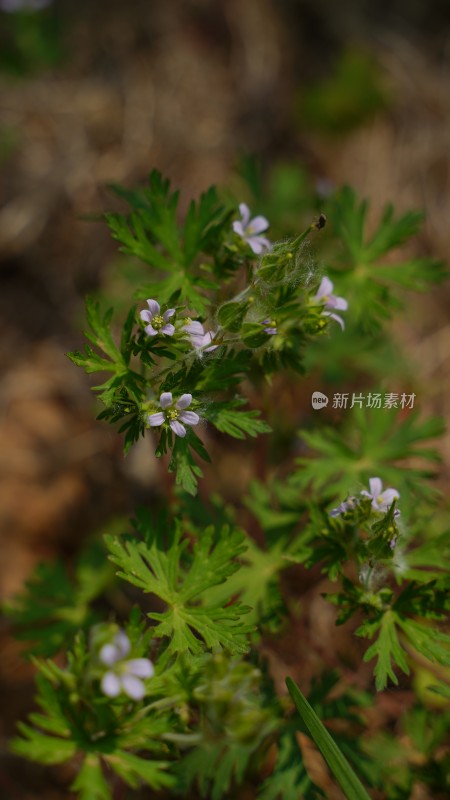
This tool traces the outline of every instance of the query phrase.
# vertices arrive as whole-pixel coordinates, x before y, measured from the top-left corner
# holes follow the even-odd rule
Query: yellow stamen
[[[153,327],[157,329],[162,327],[164,323],[164,319],[161,315],[157,315],[152,317],[151,323]]]

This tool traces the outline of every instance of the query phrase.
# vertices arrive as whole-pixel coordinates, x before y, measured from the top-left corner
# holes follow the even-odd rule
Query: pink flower
[[[192,344],[195,349],[204,351],[205,352],[211,352],[216,349],[219,345],[208,346],[212,341],[217,333],[210,331],[205,332],[203,325],[198,321],[193,321],[189,320],[186,325],[183,326],[183,330],[188,334]]]
[[[185,437],[186,433],[186,429],[183,425],[193,426],[197,425],[200,420],[199,415],[192,411],[185,410],[192,402],[192,394],[184,394],[175,402],[170,391],[161,394],[159,403],[163,411],[152,414],[148,416],[148,422],[151,427],[158,427],[167,423],[175,434],[180,437]]]
[[[324,304],[326,309],[322,314],[330,317],[339,323],[343,330],[345,326],[343,319],[338,314],[332,313],[332,310],[347,310],[348,306],[348,302],[344,298],[333,295],[333,284],[328,277],[324,276],[317,292],[313,299],[316,301]]]
[[[265,250],[271,249],[271,244],[268,239],[260,234],[269,227],[269,222],[264,216],[257,216],[250,220],[250,211],[248,207],[245,203],[240,203],[239,208],[241,215],[241,220],[233,221],[233,230],[238,235],[246,242],[255,254],[260,254]]]
[[[170,336],[173,336],[175,330],[174,326],[167,321],[175,314],[175,309],[169,309],[161,316],[160,309],[160,305],[156,300],[148,299],[147,302],[149,308],[140,312],[140,319],[149,323],[145,328],[145,332],[150,336],[155,336],[159,333]]]
[[[396,489],[392,488],[388,488],[383,491],[381,478],[374,477],[369,480],[370,492],[363,490],[361,491],[361,495],[369,497],[372,501],[371,506],[377,511],[384,512],[388,511],[394,500],[399,499],[400,495]]]
[[[135,701],[142,699],[146,693],[146,689],[142,679],[153,677],[154,671],[153,663],[148,659],[144,658],[127,659],[131,646],[130,641],[124,631],[119,631],[114,638],[112,643],[104,645],[99,652],[99,659],[102,664],[109,668],[102,677],[101,686],[103,693],[110,697],[117,697],[122,692]]]

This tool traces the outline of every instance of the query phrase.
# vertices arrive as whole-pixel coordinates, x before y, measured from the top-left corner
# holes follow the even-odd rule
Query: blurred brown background
[[[389,200],[401,211],[424,207],[427,219],[417,249],[447,260],[450,247],[450,5],[444,0],[348,1],[337,5],[327,0],[169,0],[165,2],[101,0],[57,0],[41,13],[40,24],[0,12],[0,356],[2,375],[0,394],[0,452],[1,600],[17,591],[37,561],[59,554],[69,558],[82,539],[116,512],[127,514],[159,477],[149,449],[144,445],[124,462],[119,437],[94,418],[94,404],[85,375],[70,363],[64,353],[82,344],[83,296],[111,281],[117,250],[104,225],[84,219],[114,205],[106,184],[116,181],[129,186],[143,181],[155,166],[181,187],[183,204],[213,183],[239,186],[235,166],[244,154],[257,154],[266,170],[278,160],[303,166],[317,185],[349,183],[371,200],[374,219]],[[449,289],[441,288],[429,297],[413,300],[396,332],[407,348],[424,388],[423,408],[449,417]],[[28,709],[32,692],[29,667],[20,665],[17,647],[2,635],[4,650],[0,664],[8,734],[14,718]],[[354,70],[374,69],[376,88],[369,77],[362,89],[345,91],[325,113],[315,110],[310,87],[325,84],[353,65]],[[0,778],[0,792],[4,798],[34,798],[33,780],[39,770],[26,766],[35,776],[23,787],[17,776]],[[450,466],[450,438],[442,442],[445,476]],[[59,787],[46,784],[45,800],[62,797]]]

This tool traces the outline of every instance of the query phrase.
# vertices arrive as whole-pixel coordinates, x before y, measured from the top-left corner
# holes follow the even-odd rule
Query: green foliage
[[[278,742],[278,753],[275,767],[270,777],[266,779],[258,796],[262,800],[297,800],[300,796],[306,800],[317,800],[325,795],[319,787],[315,785],[307,771],[299,749],[296,737],[297,730],[294,725],[284,727]]]
[[[204,291],[215,287],[207,264],[194,265],[200,252],[209,255],[220,247],[224,221],[230,217],[230,212],[219,203],[216,191],[212,188],[202,195],[198,204],[191,203],[184,224],[179,226],[177,219],[178,192],[171,193],[170,184],[155,169],[150,176],[148,187],[136,192],[127,191],[117,186],[112,187],[116,193],[128,202],[132,210],[128,217],[121,214],[107,214],[106,219],[114,237],[121,245],[121,251],[138,258],[160,272],[169,273],[167,278],[148,283],[139,293],[140,298],[152,297],[156,292],[161,303],[168,302],[176,292],[190,305],[202,313],[207,307]]]
[[[297,709],[317,746],[324,757],[329,767],[349,800],[370,800],[369,796],[356,775],[312,707],[291,678],[286,678],[286,684]]]
[[[407,501],[412,497],[433,498],[436,492],[423,480],[435,474],[424,464],[438,462],[440,458],[437,449],[421,447],[423,441],[442,435],[443,423],[435,417],[420,422],[416,411],[404,417],[393,409],[384,412],[380,409],[361,409],[355,406],[348,414],[342,428],[323,426],[315,430],[302,431],[301,438],[316,455],[314,459],[302,457],[296,461],[298,469],[292,477],[292,483],[302,489],[310,488],[318,495],[325,493],[331,496],[344,496],[367,484],[370,477],[382,474],[385,483],[394,486]],[[420,460],[424,466],[413,466],[409,463],[411,459]]]
[[[30,713],[29,723],[19,723],[19,736],[11,744],[13,752],[44,764],[63,763],[76,757],[82,759],[81,770],[72,786],[83,800],[110,800],[111,796],[104,774],[109,771],[116,773],[129,787],[137,788],[142,782],[156,790],[174,785],[174,778],[167,771],[168,763],[165,756],[169,750],[163,740],[164,734],[171,732],[173,725],[168,714],[147,710],[143,715],[138,706],[120,702],[113,705],[103,697],[92,692],[92,685],[89,681],[89,654],[80,637],[69,659],[69,668],[63,671],[51,662],[35,661],[39,671],[37,679],[39,712]]]
[[[109,786],[103,773],[101,762],[98,756],[89,753],[85,758],[75,780],[70,788],[78,792],[79,800],[111,800],[111,794]]]
[[[10,13],[5,13],[1,9],[0,50],[0,70],[8,75],[21,78],[55,67],[62,61],[64,54],[62,39],[63,33],[60,15],[56,13],[55,9],[50,7],[37,10],[23,8]]]
[[[430,661],[446,666],[450,666],[450,636],[438,628],[435,621],[443,621],[448,602],[448,579],[439,588],[433,580],[419,587],[411,583],[396,596],[386,587],[376,590],[359,586],[344,578],[343,583],[344,592],[334,595],[328,595],[330,600],[340,606],[341,610],[339,621],[342,623],[358,610],[363,610],[366,618],[356,631],[357,635],[367,638],[375,639],[364,655],[364,660],[369,661],[373,658],[377,659],[374,669],[376,689],[379,691],[385,688],[389,678],[397,685],[398,680],[394,669],[395,665],[408,675],[410,658],[417,652]],[[420,615],[424,620],[417,620],[414,615]]]
[[[8,604],[3,609],[16,628],[16,637],[30,643],[28,653],[44,656],[50,656],[71,643],[78,630],[87,628],[95,622],[97,618],[91,607],[92,602],[103,593],[112,580],[113,570],[105,559],[105,550],[98,542],[94,542],[81,556],[75,565],[73,579],[69,576],[61,563],[41,564],[25,585],[25,591]]]
[[[262,433],[268,433],[272,430],[269,425],[263,421],[258,419],[260,412],[256,410],[246,411],[242,411],[238,410],[245,404],[245,400],[239,399],[221,403],[214,403],[207,410],[205,416],[219,431],[237,439],[245,439],[246,436],[255,437]]]
[[[107,223],[127,258],[142,261],[136,299],[150,301],[146,315],[133,304],[122,322],[92,299],[87,301],[88,346],[69,357],[88,373],[106,373],[106,381],[94,388],[103,406],[98,418],[118,426],[126,453],[141,435],[155,439],[155,454],[174,476],[174,495],[152,499],[165,513],[139,511],[133,533],[105,537],[114,576],[100,550],[81,559],[70,576],[61,566],[42,567],[7,613],[37,655],[58,654],[58,661],[38,661],[38,709],[21,725],[12,750],[47,765],[74,761],[80,768],[72,787],[81,800],[108,800],[125,786],[208,798],[242,797],[259,774],[258,796],[267,800],[323,797],[319,776],[313,781],[302,746],[311,735],[349,798],[368,797],[353,770],[379,789],[386,771],[377,755],[369,761],[361,744],[367,694],[339,687],[337,675],[329,669],[313,682],[307,700],[288,678],[288,686],[301,715],[292,716],[288,698],[279,696],[268,674],[269,665],[282,663],[286,652],[276,653],[277,634],[290,613],[304,632],[307,602],[322,573],[337,586],[324,597],[337,607],[337,625],[357,618],[356,636],[368,639],[364,660],[373,662],[377,690],[423,667],[424,659],[437,665],[430,701],[446,702],[450,637],[443,626],[450,603],[447,534],[435,512],[438,493],[430,486],[440,454],[427,443],[443,431],[439,419],[421,419],[408,408],[352,408],[322,427],[309,427],[301,394],[290,397],[282,372],[302,374],[307,365],[320,366],[328,380],[342,381],[349,364],[356,366],[365,386],[399,372],[399,358],[381,325],[400,308],[401,289],[423,290],[446,275],[441,264],[425,257],[394,260],[391,252],[417,233],[421,217],[413,212],[396,217],[388,206],[376,231],[367,233],[367,205],[346,188],[330,199],[324,248],[337,293],[317,300],[321,277],[313,251],[326,217],[302,220],[303,233],[288,230],[281,207],[277,217],[284,239],[254,254],[251,233],[231,224],[236,204],[222,201],[212,188],[180,218],[177,194],[156,170],[146,187],[134,192],[114,187],[130,209],[128,214],[107,214]],[[408,800],[418,780],[437,798],[445,780],[445,758],[441,758],[442,726],[433,727],[425,709],[417,708],[399,726],[401,741],[388,732],[380,747],[397,776],[387,778],[389,800]],[[209,466],[208,428],[245,443],[233,447],[245,454],[251,440],[272,430],[246,397],[260,397],[274,428],[269,463],[265,464],[263,439],[257,469],[264,478],[251,482],[248,495],[233,508],[207,483],[210,499],[196,497],[201,460]],[[248,164],[246,173],[253,191],[267,193],[257,205],[264,211],[270,185],[279,187],[272,197],[294,197],[296,180],[306,193],[294,203],[296,227],[306,207],[322,212],[302,171],[274,170],[267,180]],[[350,303],[345,311],[346,332],[342,334],[331,314],[341,293]],[[130,606],[140,596],[145,620]],[[413,388],[413,373],[403,363],[401,370]],[[374,489],[381,479],[397,491]],[[272,652],[267,664],[257,651]],[[301,419],[300,441],[294,437]],[[312,655],[316,671],[319,649]]]
[[[168,638],[166,657],[178,654],[195,655],[207,649],[225,648],[232,653],[244,653],[248,648],[246,636],[252,629],[245,619],[249,609],[240,603],[231,602],[232,596],[229,592],[225,603],[202,604],[202,595],[211,588],[226,581],[239,567],[235,560],[246,548],[243,534],[236,530],[223,530],[217,535],[212,527],[205,530],[195,543],[191,552],[187,552],[188,539],[183,538],[181,524],[177,526],[164,537],[154,529],[148,515],[141,513],[137,522],[140,533],[146,537],[146,542],[105,537],[111,559],[119,568],[118,575],[143,591],[158,596],[169,608],[163,613],[150,612],[148,616],[158,623],[152,630],[154,638]]]
[[[386,206],[378,227],[370,237],[366,231],[368,207],[367,201],[359,203],[352,189],[346,186],[330,199],[327,211],[338,242],[337,256],[332,264],[334,274],[339,276],[339,286],[351,305],[353,324],[364,332],[373,333],[402,306],[396,291],[397,287],[407,288],[417,291],[426,291],[433,283],[441,283],[449,273],[444,264],[435,259],[426,257],[412,258],[402,261],[389,259],[389,264],[379,263],[386,255],[417,234],[423,218],[421,213],[409,212],[395,219],[393,205]]]
[[[406,800],[411,797],[415,786],[419,783],[434,798],[443,798],[448,794],[449,780],[449,763],[448,750],[445,746],[450,720],[448,710],[438,714],[417,704],[399,720],[394,736],[390,731],[378,732],[366,742],[365,748],[371,760],[377,785],[392,800]]]
[[[322,789],[317,785],[308,771],[304,757],[299,734],[305,734],[310,737],[311,733],[303,718],[295,716],[282,720],[276,742],[277,750],[277,758],[272,772],[264,782],[258,795],[265,800],[290,800],[299,797],[303,797],[317,800],[325,795]],[[334,671],[327,671],[313,682],[309,696],[309,701],[324,720],[334,721],[339,733],[333,732],[340,749],[362,774],[367,775],[368,759],[359,746],[355,733],[363,723],[358,709],[368,704],[368,698],[360,692],[338,689],[339,676]]]
[[[217,800],[230,792],[231,788],[242,783],[251,760],[277,726],[278,722],[270,691],[258,666],[235,658],[231,660],[220,653],[203,661],[199,684],[194,689],[192,702],[199,717],[198,729],[200,741],[181,761],[179,771],[183,788],[193,785],[197,786],[201,796]]]

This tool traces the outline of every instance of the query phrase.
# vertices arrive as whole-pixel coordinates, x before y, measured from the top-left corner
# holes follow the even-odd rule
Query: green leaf
[[[399,615],[398,622],[399,626],[407,636],[413,648],[431,661],[439,663],[446,667],[450,666],[450,635],[439,630],[435,625],[429,626],[416,620],[405,618]]]
[[[156,169],[150,175],[148,187],[137,192],[129,191],[117,186],[111,188],[131,206],[131,213],[126,216],[119,214],[107,214],[106,219],[113,236],[121,245],[121,251],[138,258],[157,270],[168,274],[166,278],[146,284],[138,293],[138,298],[157,297],[160,303],[168,302],[176,292],[191,307],[202,313],[206,310],[207,304],[204,295],[204,290],[215,288],[215,284],[208,276],[211,266],[197,263],[200,254],[205,253],[216,258],[224,232],[228,228],[230,213],[220,204],[214,186],[202,195],[197,203],[191,202],[183,225],[178,223],[178,192],[171,193],[169,181],[163,178]]]
[[[252,623],[261,622],[273,628],[279,614],[281,603],[278,574],[291,565],[285,557],[286,546],[283,539],[265,551],[258,547],[251,539],[247,539],[247,550],[240,558],[241,566],[233,575],[229,577],[226,583],[211,588],[207,593],[208,602],[223,602],[227,596],[231,595],[239,598],[242,603],[252,609],[248,615],[247,620]]]
[[[37,762],[48,765],[52,765],[62,763],[72,758],[76,752],[76,744],[71,740],[67,740],[59,737],[51,736],[34,729],[25,723],[18,723],[18,729],[22,737],[14,739],[11,743],[11,750],[16,754]]]
[[[113,579],[113,571],[106,561],[104,548],[98,542],[94,542],[82,553],[76,565],[74,577],[70,579],[62,563],[40,564],[25,585],[24,591],[3,607],[4,611],[14,625],[16,637],[20,640],[29,642],[28,653],[45,656],[50,656],[71,643],[76,632],[91,625],[96,620],[90,605],[104,590]]]
[[[450,700],[450,686],[441,682],[440,683],[431,685],[426,687],[431,691],[449,700]]]
[[[261,324],[255,323],[245,323],[241,329],[241,334],[242,340],[247,347],[252,348],[258,348],[267,344],[270,339],[270,337],[264,330]]]
[[[345,794],[348,800],[370,800],[369,796],[348,762],[339,749],[331,736],[313,709],[292,679],[287,678],[286,683],[288,690],[302,719],[309,731],[314,741]]]
[[[110,558],[119,568],[118,575],[147,593],[157,595],[169,608],[163,613],[150,613],[149,617],[158,623],[153,630],[155,638],[168,638],[167,654],[178,653],[198,654],[206,649],[225,648],[231,652],[244,653],[248,648],[246,635],[253,627],[241,619],[248,613],[248,608],[239,603],[232,602],[231,591],[223,603],[210,604],[202,602],[202,595],[210,588],[223,582],[238,569],[237,557],[246,549],[243,536],[239,531],[224,529],[217,540],[212,528],[207,529],[194,545],[191,553],[183,558],[188,542],[182,539],[180,525],[174,532],[167,546],[151,532],[151,522],[141,514],[139,525],[149,542],[126,541],[106,536],[106,542],[111,554]]]
[[[132,788],[138,788],[142,782],[156,791],[165,788],[170,788],[174,787],[176,782],[174,776],[165,771],[169,765],[168,762],[149,760],[140,757],[134,754],[119,749],[115,751],[113,755],[106,755],[105,759],[114,771]]]
[[[221,326],[227,330],[234,332],[239,331],[241,327],[248,310],[249,306],[248,302],[228,302],[221,306],[218,312],[218,320]]]
[[[385,485],[394,486],[400,493],[402,509],[408,500],[415,503],[418,495],[425,498],[435,498],[436,491],[426,484],[423,479],[434,475],[426,463],[440,461],[438,450],[420,446],[424,440],[439,436],[444,430],[442,421],[436,418],[420,421],[416,412],[402,418],[399,410],[367,409],[354,407],[348,414],[341,428],[325,426],[300,433],[301,437],[311,450],[316,452],[316,458],[302,458],[297,460],[298,470],[291,478],[292,485],[303,488],[311,487],[318,496],[327,492],[334,496],[343,498],[360,487],[364,488],[371,477],[380,475]],[[414,458],[417,466],[401,463]]]
[[[410,670],[406,658],[406,654],[398,638],[397,627],[398,617],[392,610],[388,610],[381,617],[378,622],[370,626],[370,634],[373,635],[376,629],[380,629],[378,637],[368,649],[364,655],[364,661],[369,661],[376,656],[377,660],[374,671],[375,677],[375,684],[378,691],[382,690],[386,687],[389,677],[397,686],[398,680],[393,668],[393,663],[397,664],[405,674],[409,674]],[[364,623],[357,632],[360,635],[364,635],[365,628]]]
[[[111,800],[112,797],[110,789],[105,779],[102,769],[100,760],[95,754],[88,754],[85,759],[75,780],[71,786],[71,790],[79,792],[78,796],[79,800]]]
[[[297,800],[301,798],[305,800],[315,800],[319,797],[326,797],[321,789],[314,784],[306,769],[296,737],[296,731],[288,727],[281,732],[277,743],[278,751],[276,764],[272,773],[264,782],[258,796],[259,800]]]
[[[366,231],[368,202],[359,203],[352,189],[345,187],[331,201],[327,210],[334,229],[343,246],[343,252],[338,257],[335,269],[331,268],[331,274],[339,279],[339,292],[348,300],[349,306],[348,320],[355,329],[352,336],[378,331],[383,321],[389,319],[397,309],[402,306],[401,297],[396,290],[398,286],[417,291],[424,291],[433,283],[441,283],[449,274],[444,264],[432,258],[417,258],[399,260],[389,257],[389,263],[383,263],[385,256],[393,250],[418,233],[423,217],[422,213],[408,212],[396,218],[391,204],[385,208],[378,227],[371,237]]]
[[[206,460],[210,460],[206,451],[203,447],[199,448],[200,441],[193,431],[189,431],[188,436],[184,439],[176,437],[171,459],[169,465],[169,472],[176,472],[176,485],[181,487],[190,495],[195,496],[197,492],[197,488],[198,478],[203,476],[201,468],[196,464],[190,449],[190,445],[195,446],[196,451],[200,453]]]
[[[192,750],[180,763],[180,771],[186,786],[197,783],[200,795],[211,800],[220,800],[228,795],[234,782],[241,783],[250,759],[256,747],[254,743],[233,742],[227,743],[222,741],[218,743],[205,741],[202,745]]]
[[[271,427],[265,422],[259,419],[260,413],[258,410],[243,411],[236,410],[245,404],[245,400],[241,399],[232,401],[220,403],[212,403],[206,411],[205,416],[220,432],[225,433],[237,439],[245,439],[246,436],[255,437],[260,434],[271,432]]]

